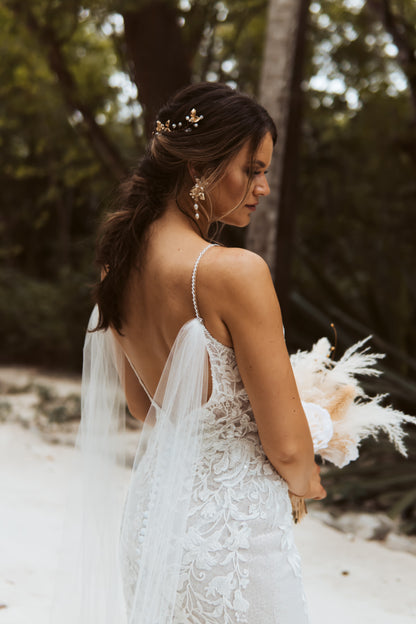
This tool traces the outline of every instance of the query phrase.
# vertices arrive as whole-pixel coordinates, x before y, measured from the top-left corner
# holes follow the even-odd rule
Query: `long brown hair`
[[[166,125],[169,119],[172,132],[158,132],[150,141],[143,157],[131,174],[121,183],[113,209],[105,218],[100,231],[97,248],[97,261],[103,272],[103,279],[95,286],[94,293],[99,309],[99,321],[96,329],[107,329],[110,325],[121,333],[123,323],[122,302],[126,285],[133,267],[141,269],[149,226],[163,214],[169,199],[176,199],[189,177],[189,164],[203,173],[209,190],[222,178],[229,163],[248,140],[252,159],[265,135],[270,132],[274,144],[276,140],[276,128],[267,111],[252,98],[223,84],[215,83],[199,83],[185,88],[179,92],[159,111],[157,119]],[[197,126],[188,127],[184,120],[193,108],[204,117]]]

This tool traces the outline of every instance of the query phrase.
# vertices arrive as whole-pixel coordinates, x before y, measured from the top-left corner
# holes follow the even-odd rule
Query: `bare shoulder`
[[[270,334],[270,328],[277,328],[277,332],[282,332],[280,308],[268,265],[259,255],[245,249],[217,247],[207,253],[198,272],[197,281],[197,294],[199,310],[209,331],[222,343],[235,346],[251,334],[254,325],[263,331],[263,336]]]
[[[261,256],[246,249],[218,247],[211,252],[209,277],[211,284],[211,291],[216,300],[220,303],[221,308],[225,310],[230,306],[234,309],[238,306],[251,299],[255,301],[259,296],[263,297],[266,291],[275,293],[270,271],[268,266]]]
[[[211,254],[211,273],[215,274],[217,282],[228,287],[238,287],[247,283],[254,279],[271,279],[270,272],[267,264],[260,255],[248,250],[240,248],[235,248],[217,247]]]
[[[246,249],[235,247],[230,248],[218,246],[211,252],[212,260],[218,265],[218,269],[224,276],[244,270],[268,270],[267,264],[260,255]]]

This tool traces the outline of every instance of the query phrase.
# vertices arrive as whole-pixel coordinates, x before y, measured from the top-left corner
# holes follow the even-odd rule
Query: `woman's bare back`
[[[195,317],[192,299],[191,286],[192,271],[199,254],[207,245],[206,241],[194,233],[180,227],[180,223],[175,227],[168,215],[153,226],[146,249],[143,266],[140,272],[133,269],[126,290],[123,303],[123,336],[115,334],[125,353],[151,396],[153,396],[170,351],[180,328],[188,321]],[[229,346],[232,344],[230,334],[215,308],[215,303],[210,295],[210,283],[215,278],[212,274],[213,267],[217,261],[221,248],[212,248],[206,256],[198,269],[198,284],[197,289],[198,305],[208,330],[221,342]]]

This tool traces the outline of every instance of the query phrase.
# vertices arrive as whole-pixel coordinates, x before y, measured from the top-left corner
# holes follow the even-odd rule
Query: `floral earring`
[[[203,183],[200,178],[196,178],[194,185],[189,192],[189,194],[193,201],[194,201],[193,208],[195,212],[195,220],[199,220],[200,217],[199,210],[198,200],[205,200],[205,188]]]

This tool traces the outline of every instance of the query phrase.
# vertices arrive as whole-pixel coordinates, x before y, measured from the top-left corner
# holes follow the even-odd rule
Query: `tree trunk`
[[[127,54],[133,65],[133,74],[138,90],[138,98],[143,108],[147,136],[151,135],[156,114],[160,107],[180,88],[191,83],[191,54],[184,42],[181,29],[178,23],[178,12],[169,0],[157,0],[145,4],[143,8],[133,11],[127,11],[123,13]]]
[[[300,85],[301,81],[309,0],[270,0],[267,25],[267,31],[260,88],[260,100],[275,121],[278,131],[277,145],[270,173],[270,195],[262,200],[249,228],[247,242],[247,247],[259,254],[267,261],[274,278],[283,312],[287,307],[290,284],[290,269],[293,241],[295,217],[295,199],[300,133],[301,91]]]

